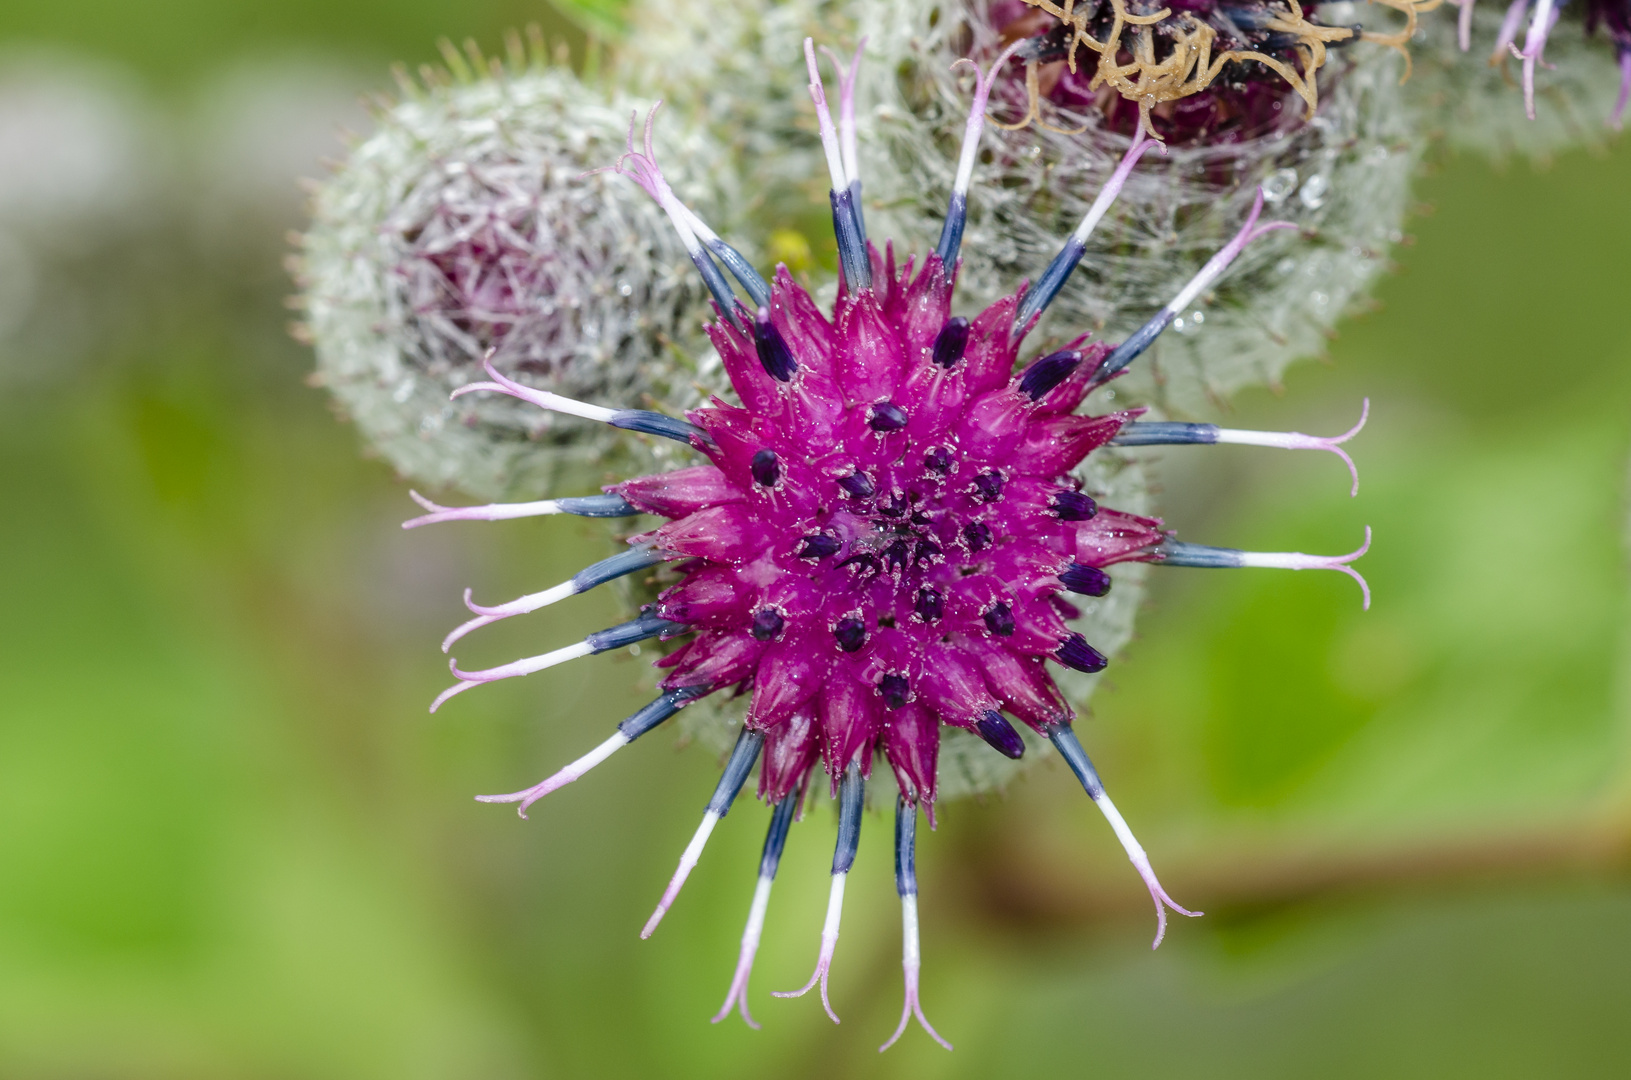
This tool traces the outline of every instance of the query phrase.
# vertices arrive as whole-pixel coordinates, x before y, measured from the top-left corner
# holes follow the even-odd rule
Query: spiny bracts
[[[650,639],[691,638],[660,660],[662,693],[593,751],[530,789],[481,799],[531,806],[704,695],[732,690],[749,695],[741,730],[703,819],[643,934],[653,933],[756,765],[759,793],[774,809],[734,979],[718,1021],[737,1006],[748,1024],[747,985],[787,832],[820,765],[838,799],[840,823],[817,968],[796,997],[819,985],[828,1014],[827,975],[838,941],[845,882],[857,850],[867,779],[881,756],[897,784],[896,877],[902,908],[905,1002],[894,1042],[914,1015],[938,1041],[920,1006],[915,834],[919,808],[933,817],[941,730],[965,728],[1009,758],[1026,752],[1009,715],[1052,742],[1111,825],[1155,901],[1160,943],[1168,909],[1194,916],[1168,897],[1071,728],[1072,714],[1047,665],[1098,672],[1107,658],[1067,626],[1068,594],[1102,595],[1111,585],[1104,568],[1126,559],[1198,567],[1271,566],[1343,570],[1365,550],[1334,558],[1204,547],[1177,541],[1156,520],[1096,505],[1071,472],[1101,446],[1231,442],[1343,452],[1337,439],[1138,420],[1139,410],[1077,415],[1088,393],[1126,368],[1255,237],[1284,223],[1258,224],[1261,196],[1241,230],[1146,327],[1113,348],[1078,337],[1016,369],[1024,339],[1084,254],[1086,239],[1151,143],[1139,135],[1076,232],[1040,278],[967,319],[951,312],[968,188],[995,69],[979,74],[952,201],[939,244],[919,262],[866,242],[854,148],[854,62],[841,68],[840,124],[833,124],[809,41],[805,51],[832,184],[830,197],[843,277],[830,317],[783,266],[767,280],[674,195],[654,158],[651,111],[639,150],[631,120],[627,152],[614,170],[634,180],[664,209],[715,300],[717,319],[708,329],[740,405],[717,398],[685,418],[579,402],[519,384],[487,360],[489,378],[455,393],[498,392],[548,409],[683,443],[706,462],[609,486],[602,495],[470,508],[437,507],[407,524],[559,513],[668,519],[562,585],[492,608],[466,601],[476,616],[448,636],[444,649],[481,625],[549,605],[609,580],[668,562],[682,578],[636,618],[553,652],[482,671],[462,671],[432,709],[469,688]]]

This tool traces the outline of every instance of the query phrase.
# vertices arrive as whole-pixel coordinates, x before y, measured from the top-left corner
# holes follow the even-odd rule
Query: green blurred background
[[[1237,401],[1231,425],[1338,432],[1370,396],[1373,422],[1353,445],[1365,481],[1356,500],[1335,460],[1241,448],[1173,450],[1160,463],[1167,519],[1189,539],[1270,550],[1347,551],[1371,523],[1373,611],[1339,575],[1160,571],[1136,641],[1080,727],[1172,894],[1209,914],[1177,924],[1154,956],[1149,901],[1098,816],[1055,762],[996,799],[947,806],[921,848],[927,1013],[959,1049],[949,1056],[915,1029],[880,1059],[899,1008],[898,926],[885,818],[868,819],[832,984],[839,1028],[812,1001],[768,997],[806,977],[816,945],[834,822],[822,811],[794,829],[752,988],[762,1032],[706,1021],[723,999],[751,889],[764,814],[745,803],[727,822],[658,935],[636,937],[711,789],[716,762],[658,735],[519,820],[469,796],[523,787],[588,747],[640,701],[631,659],[605,658],[485,690],[430,718],[424,705],[447,680],[437,641],[460,617],[458,589],[510,596],[559,580],[605,549],[595,526],[554,520],[400,533],[407,493],[303,381],[311,358],[284,334],[283,232],[301,221],[293,178],[339,150],[334,124],[366,125],[354,94],[386,83],[387,61],[432,61],[438,34],[496,45],[502,27],[537,20],[581,50],[581,34],[523,1],[11,0],[0,12],[0,100],[43,109],[47,121],[1,121],[0,314],[0,1069],[5,1078],[808,1076],[1604,1077],[1625,1075],[1631,1047],[1631,757],[1628,753],[1626,523],[1630,418],[1631,148],[1563,158],[1546,171],[1446,160],[1420,184],[1423,206],[1376,312],[1347,324],[1328,359]],[[611,596],[590,594],[555,619],[497,628],[471,660],[504,659],[617,619]],[[28,132],[60,143],[63,94],[107,146],[63,153],[102,186],[29,182]]]

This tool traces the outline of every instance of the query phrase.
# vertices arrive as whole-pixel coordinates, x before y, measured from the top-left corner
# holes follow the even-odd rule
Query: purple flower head
[[[501,392],[550,410],[683,442],[699,456],[698,465],[612,484],[600,495],[505,506],[438,508],[407,524],[558,513],[667,519],[630,539],[628,548],[551,589],[490,609],[467,601],[476,617],[450,634],[444,648],[481,625],[551,604],[618,576],[667,562],[682,578],[636,618],[549,653],[483,671],[461,671],[432,708],[469,688],[652,638],[686,639],[659,661],[662,693],[589,754],[530,789],[481,799],[530,806],[706,694],[735,691],[748,698],[739,735],[700,826],[642,935],[655,930],[756,765],[758,795],[774,809],[735,976],[719,1020],[737,1006],[748,1024],[747,985],[783,843],[819,768],[838,802],[840,825],[818,962],[801,995],[819,985],[828,1014],[827,975],[838,941],[845,883],[857,850],[867,781],[881,761],[897,787],[896,866],[902,908],[906,993],[898,1038],[914,1015],[933,1036],[918,999],[919,959],[915,838],[919,807],[933,820],[941,731],[961,727],[1011,759],[1027,753],[1023,727],[1052,742],[1111,825],[1156,903],[1159,945],[1168,909],[1194,916],[1169,898],[1078,740],[1049,665],[1097,673],[1108,659],[1066,624],[1066,591],[1098,597],[1111,587],[1105,568],[1128,559],[1182,566],[1272,566],[1350,570],[1352,558],[1250,553],[1178,542],[1156,520],[1115,510],[1084,493],[1072,470],[1102,446],[1232,442],[1334,451],[1357,430],[1335,439],[1137,420],[1142,410],[1079,415],[1087,394],[1121,372],[1257,236],[1283,223],[1258,224],[1261,197],[1242,229],[1171,303],[1118,347],[1080,338],[1036,355],[1025,352],[1024,338],[1082,257],[1084,241],[1151,142],[1138,137],[1075,234],[1038,280],[971,316],[953,316],[952,305],[968,180],[981,134],[992,72],[979,74],[958,179],[940,244],[919,261],[867,243],[853,149],[853,64],[843,71],[839,125],[833,125],[809,41],[805,47],[829,171],[842,280],[830,314],[781,266],[768,281],[674,196],[651,151],[652,109],[638,150],[631,121],[628,152],[615,168],[641,185],[665,210],[715,298],[720,319],[707,328],[740,405],[717,398],[685,418],[587,404],[523,386],[487,364],[490,379],[457,392]]]
[[[1078,114],[1103,113],[1107,127],[1126,135],[1141,127],[1150,137],[1180,145],[1240,142],[1294,126],[1318,108],[1318,73],[1325,64],[1327,50],[1365,39],[1403,51],[1415,30],[1417,12],[1438,5],[1410,0],[1381,0],[1405,15],[1407,24],[1396,32],[1373,32],[1361,26],[1329,26],[1295,0],[1181,0],[1163,5],[1094,0],[1059,6],[1047,0],[990,0],[987,16],[1006,41],[1022,40],[1023,81],[1013,76],[1010,96],[1023,103],[1024,123],[1044,123],[1038,109],[1043,98]],[[1299,98],[1307,110],[1290,107]]]

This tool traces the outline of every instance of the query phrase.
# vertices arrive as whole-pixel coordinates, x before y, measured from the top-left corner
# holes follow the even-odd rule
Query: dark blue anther
[[[634,620],[590,634],[584,639],[594,653],[609,651],[654,637],[682,632],[688,629],[687,624],[660,618],[649,609]]]
[[[763,734],[744,727],[740,733],[714,792],[707,806],[707,811],[722,817],[726,815],[758,759],[764,740]]]
[[[946,322],[933,343],[931,356],[934,363],[944,369],[949,370],[961,360],[965,353],[970,334],[970,325],[967,319],[962,317],[953,317]]]
[[[952,469],[954,463],[951,451],[944,447],[936,447],[928,452],[925,456],[924,462],[925,468],[934,473],[944,475]]]
[[[1054,514],[1062,521],[1076,522],[1089,520],[1097,514],[1097,503],[1090,497],[1077,491],[1061,491],[1055,493],[1050,500],[1050,506]]]
[[[902,707],[910,698],[910,690],[909,683],[906,677],[898,674],[887,674],[880,679],[879,690],[887,708],[892,710]]]
[[[967,200],[965,195],[955,191],[950,199],[946,216],[936,249],[946,273],[950,274],[959,252],[967,216]]]
[[[1043,312],[1056,296],[1085,253],[1085,244],[1073,236],[1065,244],[1032,288],[1027,291],[1016,312],[1014,328],[1015,335],[1022,332],[1029,326],[1032,320]]]
[[[1022,738],[1009,722],[996,710],[987,710],[975,724],[975,731],[982,739],[999,752],[1011,759],[1019,759],[1024,755],[1025,747]]]
[[[841,548],[841,543],[837,538],[824,534],[814,534],[801,538],[800,547],[797,553],[799,557],[818,559],[827,557],[837,552]]]
[[[1238,549],[1215,547],[1178,541],[1170,538],[1157,545],[1153,550],[1158,565],[1197,568],[1238,568],[1244,565],[1243,557],[1244,552]]]
[[[887,547],[883,553],[884,562],[890,569],[903,570],[910,560],[910,551],[908,542],[904,540],[896,540]]]
[[[762,642],[771,640],[782,630],[785,621],[782,615],[773,608],[765,607],[756,612],[753,618],[750,633],[757,640]]]
[[[1073,562],[1068,569],[1058,576],[1066,589],[1074,593],[1096,597],[1101,597],[1107,594],[1111,586],[1111,577],[1102,569]]]
[[[705,445],[712,441],[702,429],[684,420],[647,410],[620,410],[614,414],[608,422],[611,426],[669,439],[691,445],[699,441]]]
[[[1147,349],[1175,318],[1175,312],[1164,309],[1121,344],[1116,347],[1094,375],[1093,380],[1096,384],[1103,383],[1126,367]]]
[[[581,593],[613,579],[662,563],[665,557],[652,545],[642,545],[602,560],[579,571],[572,579],[573,593]]]
[[[993,470],[978,474],[973,480],[979,499],[985,502],[994,502],[1001,498],[1004,482],[1004,478],[1001,473]]]
[[[1066,379],[1081,363],[1083,354],[1075,350],[1061,350],[1045,356],[1031,364],[1021,376],[1019,389],[1033,401],[1039,400]]]
[[[763,306],[769,303],[771,293],[770,286],[741,253],[721,239],[716,238],[706,242],[707,246],[749,295],[755,306]]]
[[[934,588],[929,586],[924,586],[919,590],[915,603],[915,613],[926,622],[935,622],[941,619],[944,613],[944,604],[942,594]]]
[[[788,382],[798,369],[798,364],[782,335],[773,322],[767,307],[760,306],[754,317],[752,330],[758,356],[766,372],[774,379],[781,382]]]
[[[689,254],[719,308],[727,319],[739,330],[745,329],[736,309],[739,303],[727,280],[704,248],[699,247]]]
[[[676,713],[691,701],[708,693],[710,688],[706,686],[694,686],[668,691],[618,724],[618,730],[631,741],[652,730]]]
[[[838,479],[839,486],[849,495],[859,498],[869,498],[874,494],[875,488],[871,479],[865,472],[855,472]]]
[[[914,557],[914,563],[932,563],[943,554],[943,550],[938,544],[926,539],[918,542]]]
[[[621,495],[607,494],[597,496],[571,497],[555,500],[557,506],[562,512],[579,516],[602,518],[619,518],[637,515],[641,512]]]
[[[1219,427],[1213,424],[1170,422],[1131,422],[1124,425],[1111,441],[1111,445],[1124,446],[1174,445],[1193,444],[1215,444],[1218,440]]]
[[[839,801],[839,824],[832,869],[834,875],[848,872],[853,864],[858,847],[859,834],[864,806],[865,784],[858,762],[852,761],[847,766],[840,784]]]
[[[897,431],[905,427],[908,421],[908,415],[904,409],[891,402],[884,401],[874,404],[869,411],[867,423],[870,428],[876,432],[885,433]]]
[[[775,807],[767,833],[763,848],[759,873],[760,878],[774,880],[779,866],[779,862],[800,798],[796,790],[784,797]]]
[[[1068,723],[1049,726],[1046,733],[1067,764],[1082,784],[1088,795],[1096,801],[1104,796],[1104,789],[1094,767]]]
[[[990,529],[984,522],[970,522],[963,528],[963,538],[972,552],[978,552],[990,546],[992,542],[992,534]]]
[[[870,259],[852,192],[846,189],[830,191],[834,226],[844,284],[849,291],[857,292],[872,288],[872,277]]]
[[[1054,654],[1060,663],[1073,669],[1087,673],[1096,673],[1105,669],[1109,661],[1104,655],[1090,645],[1082,635],[1078,633],[1071,635],[1062,642]]]
[[[756,452],[750,462],[750,473],[757,484],[764,487],[772,487],[780,480],[781,472],[779,460],[774,451],[767,448]]]
[[[861,619],[854,617],[847,617],[838,621],[834,629],[835,637],[840,648],[846,652],[857,652],[865,643],[867,635],[865,623]]]
[[[1015,633],[1016,625],[1011,609],[1008,604],[998,601],[983,613],[983,620],[989,632],[997,636],[1011,636]]]

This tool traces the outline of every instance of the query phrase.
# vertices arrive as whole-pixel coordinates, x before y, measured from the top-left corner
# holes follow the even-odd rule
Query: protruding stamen
[[[1261,236],[1275,230],[1298,228],[1294,222],[1272,221],[1258,226],[1257,221],[1263,207],[1264,192],[1259,186],[1252,207],[1243,226],[1231,240],[1210,259],[1169,304],[1112,352],[1094,376],[1095,383],[1102,383],[1123,369],[1146,350],[1167,326],[1219,277],[1249,244]]]
[[[852,761],[846,768],[840,787],[840,820],[832,868],[831,888],[817,964],[810,981],[797,991],[773,993],[779,997],[801,997],[819,983],[824,1008],[835,1024],[840,1021],[831,1007],[828,995],[828,974],[839,936],[845,881],[856,856],[864,799],[864,781],[858,761]]]
[[[879,681],[878,688],[887,708],[893,710],[902,707],[911,700],[912,694],[908,677],[898,674],[885,674]]]
[[[1055,352],[1039,359],[1030,365],[1021,376],[1019,390],[1033,401],[1037,401],[1065,380],[1082,361],[1083,355],[1079,351],[1067,349]]]
[[[1017,310],[1013,331],[1015,336],[1022,335],[1053,300],[1085,253],[1086,243],[1092,232],[1119,194],[1132,170],[1143,154],[1152,147],[1159,145],[1165,154],[1165,145],[1149,140],[1141,126],[1121,161],[1074,232],[1044,272],[1034,287],[1027,291]]]
[[[897,891],[902,903],[904,998],[903,1011],[897,1029],[879,1049],[880,1054],[899,1040],[913,1015],[931,1037],[949,1051],[953,1046],[938,1034],[924,1016],[919,997],[919,979],[921,963],[917,902],[918,891],[915,870],[915,836],[917,805],[900,797],[897,802],[896,829],[896,873]]]
[[[402,528],[410,529],[433,523],[460,520],[492,521],[563,513],[589,517],[626,517],[638,515],[640,511],[618,494],[546,500],[524,503],[496,504],[468,507],[445,507],[428,500],[415,491],[409,490],[410,497],[430,513],[403,522]]]
[[[1108,662],[1107,658],[1088,643],[1081,633],[1073,633],[1062,642],[1053,655],[1063,665],[1085,673],[1096,673],[1106,669]]]
[[[668,620],[647,612],[634,620],[591,634],[581,642],[534,657],[526,658],[492,668],[469,672],[459,669],[456,659],[450,660],[450,670],[460,681],[440,694],[429,709],[433,713],[450,698],[476,685],[535,673],[571,660],[623,647],[653,637],[673,634],[687,629],[687,624]]]
[[[1068,591],[1088,596],[1101,597],[1110,592],[1111,580],[1108,574],[1102,569],[1073,562],[1068,569],[1059,575],[1061,582]]]
[[[993,604],[983,612],[983,620],[988,631],[995,636],[1012,636],[1016,630],[1016,625],[1012,610],[1008,604],[999,601]]]
[[[797,371],[798,364],[783,336],[773,323],[769,309],[761,305],[756,312],[752,329],[757,353],[766,372],[774,379],[780,382],[788,382]]]
[[[710,692],[707,687],[688,687],[663,694],[621,722],[616,733],[595,749],[531,788],[509,794],[476,796],[477,800],[488,803],[519,803],[518,814],[525,820],[529,806],[546,795],[576,780],[617,751],[664,722],[691,701]]]
[[[499,373],[493,365],[490,350],[483,362],[484,370],[494,382],[474,382],[455,389],[449,396],[454,399],[475,391],[490,391],[503,393],[551,411],[597,421],[621,428],[673,439],[690,445],[699,440],[706,442],[708,437],[697,427],[687,422],[645,410],[614,410],[578,401],[546,391],[537,390],[519,383]]]
[[[847,183],[846,187],[851,196],[856,225],[863,245],[866,240],[866,230],[862,200],[862,183],[859,171],[857,133],[855,110],[855,89],[861,54],[868,39],[861,37],[849,64],[844,64],[837,55],[825,46],[821,49],[832,61],[839,74],[840,84],[840,107],[838,123],[841,157]]]
[[[1524,48],[1521,52],[1509,42],[1508,47],[1512,54],[1523,61],[1523,84],[1527,119],[1534,120],[1536,116],[1534,104],[1534,75],[1537,62],[1544,63],[1542,59],[1547,38],[1557,19],[1558,13],[1554,8],[1553,0],[1537,0],[1527,31]]]
[[[799,549],[797,553],[798,557],[816,559],[825,558],[837,552],[843,544],[837,538],[826,534],[813,534],[801,538]]]
[[[858,205],[844,165],[839,137],[834,127],[818,68],[812,39],[806,37],[804,47],[810,79],[809,90],[816,108],[821,140],[830,175],[834,226],[845,284],[853,292],[872,288],[871,267]]]
[[[970,324],[966,318],[959,316],[948,320],[937,335],[932,347],[931,356],[934,363],[943,369],[949,370],[961,360],[965,352],[970,332]]]
[[[650,544],[643,544],[600,561],[580,571],[569,580],[546,590],[525,596],[501,605],[489,607],[473,604],[471,590],[466,589],[464,599],[466,606],[478,617],[462,624],[444,639],[441,650],[445,653],[459,639],[478,628],[506,618],[539,610],[567,597],[584,592],[610,580],[659,564],[665,560],[666,555]]]
[[[1371,529],[1367,525],[1364,544],[1353,552],[1336,556],[1323,556],[1292,552],[1273,553],[1265,552],[1249,552],[1236,549],[1193,544],[1170,539],[1164,541],[1153,549],[1158,565],[1201,568],[1237,568],[1252,567],[1300,570],[1305,569],[1323,569],[1341,571],[1356,580],[1362,589],[1364,608],[1368,610],[1371,598],[1368,584],[1362,575],[1348,564],[1365,555],[1371,542]]]
[[[739,958],[725,1003],[711,1021],[717,1024],[728,1015],[734,1002],[748,1026],[756,1030],[761,1026],[752,1019],[748,1008],[747,995],[748,982],[761,936],[770,894],[791,823],[799,801],[799,792],[794,792],[784,797],[774,810],[763,848],[758,880],[740,948]]]
[[[667,214],[689,255],[723,314],[741,330],[741,324],[735,310],[737,301],[730,286],[703,246],[693,226],[694,216],[675,196],[658,166],[653,145],[654,120],[663,103],[659,99],[648,112],[644,128],[643,151],[636,151],[634,138],[637,115],[631,115],[627,139],[627,152],[613,165],[590,172],[610,171],[634,180]]]
[[[1359,483],[1357,468],[1349,455],[1339,447],[1361,432],[1368,418],[1369,398],[1363,402],[1360,420],[1344,434],[1334,437],[1316,437],[1297,432],[1269,432],[1222,428],[1212,424],[1169,422],[1132,422],[1125,425],[1111,441],[1112,445],[1133,446],[1199,444],[1238,444],[1293,449],[1313,449],[1331,452],[1341,458],[1348,468],[1352,479],[1351,495],[1356,496]]]
[[[1070,726],[1062,724],[1049,728],[1047,734],[1112,828],[1130,860],[1148,888],[1156,907],[1158,918],[1158,930],[1151,948],[1159,947],[1166,929],[1166,908],[1190,917],[1198,917],[1204,913],[1182,908],[1173,901],[1156,878],[1147,856],[1107,794],[1092,764]]]
[[[1013,42],[998,56],[984,73],[974,61],[963,57],[952,64],[953,68],[966,63],[974,70],[976,80],[962,143],[958,167],[946,217],[936,250],[948,273],[957,257],[966,221],[967,196],[986,118],[985,111],[996,74],[1010,57],[1025,43],[1025,38]]]
[[[975,732],[988,744],[1006,757],[1016,760],[1022,757],[1025,751],[1024,742],[1012,725],[999,712],[987,709],[975,723]]]
[[[677,869],[664,892],[654,912],[641,932],[642,940],[650,937],[674,901],[692,869],[696,866],[711,834],[718,822],[726,815],[757,760],[764,741],[763,734],[743,727],[705,812],[702,822],[682,855]]]

